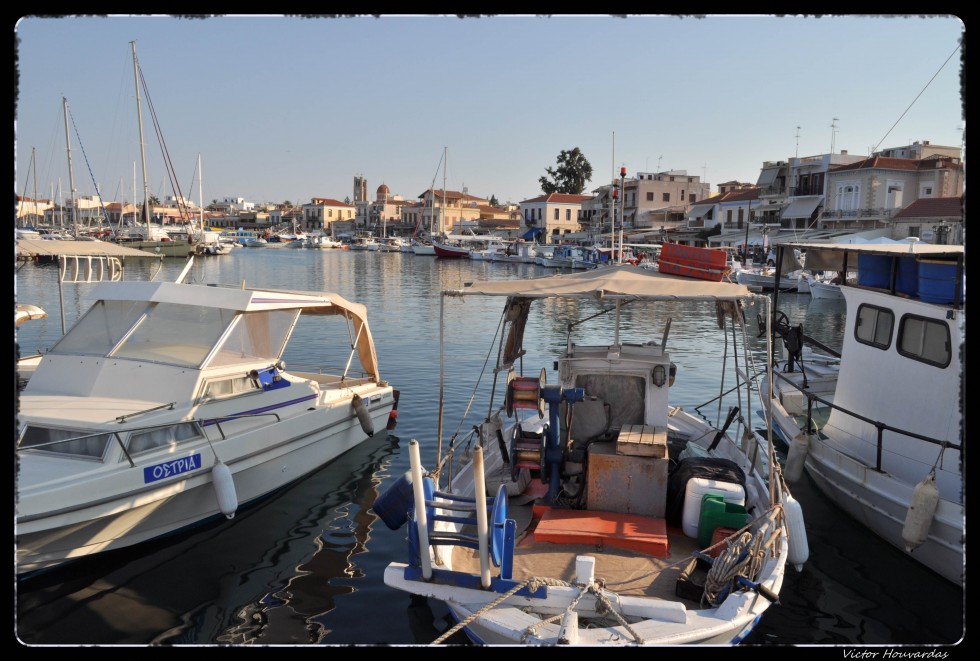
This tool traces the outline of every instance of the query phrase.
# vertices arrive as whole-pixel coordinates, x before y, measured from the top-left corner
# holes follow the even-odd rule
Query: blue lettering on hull
[[[144,468],[144,483],[150,483],[169,478],[192,471],[200,469],[202,465],[201,455],[198,453],[187,457],[183,457],[150,466]]]

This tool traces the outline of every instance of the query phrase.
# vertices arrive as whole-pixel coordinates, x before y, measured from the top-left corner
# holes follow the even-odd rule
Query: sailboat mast
[[[448,148],[444,147],[443,177],[443,200],[442,209],[440,215],[440,235],[445,231],[446,194],[446,180],[447,158],[447,152]]]
[[[63,96],[63,104],[65,127],[67,156],[69,177],[70,193],[72,205],[72,220],[73,234],[76,238],[79,236],[78,217],[78,211],[75,196],[75,187],[74,183],[69,130],[68,119],[67,98]]]
[[[149,239],[149,223],[148,192],[146,168],[143,130],[139,89],[139,80],[135,41],[131,41],[132,52],[133,56],[134,78],[138,119],[139,137],[139,141],[143,179],[143,190],[144,194],[143,207],[143,218],[147,228],[147,236]]]
[[[40,224],[37,219],[38,215],[38,208],[36,176],[36,160],[35,155],[37,149],[32,147],[32,155],[31,159],[33,174],[32,173],[33,181],[34,221],[34,223],[38,225]]]
[[[198,172],[199,194],[199,219],[200,229],[203,238],[204,231],[203,216],[203,204],[202,181],[201,156],[199,152],[198,157]]]

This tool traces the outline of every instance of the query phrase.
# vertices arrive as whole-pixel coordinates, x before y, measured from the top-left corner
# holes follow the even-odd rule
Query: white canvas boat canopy
[[[193,305],[245,312],[297,309],[302,309],[303,314],[328,315],[343,315],[353,322],[357,349],[362,368],[376,380],[380,380],[376,351],[367,321],[367,309],[364,305],[352,302],[334,293],[312,294],[308,292],[296,292],[285,290],[254,290],[232,287],[193,285],[171,282],[133,281],[100,283],[91,292],[96,300],[133,301]]]
[[[638,298],[650,300],[667,299],[696,299],[735,300],[754,296],[746,286],[725,282],[716,282],[663,274],[653,270],[630,265],[604,267],[580,272],[523,280],[495,280],[470,283],[463,290],[445,290],[443,294],[449,296],[485,295],[543,298],[555,296],[593,298]]]
[[[46,256],[102,256],[163,259],[161,255],[105,241],[52,240],[38,239],[18,239],[16,243],[17,255],[23,257]]]

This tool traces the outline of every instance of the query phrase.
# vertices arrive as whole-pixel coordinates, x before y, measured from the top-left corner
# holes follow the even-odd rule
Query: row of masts
[[[139,68],[136,52],[135,41],[131,41],[138,122],[141,168],[143,184],[143,201],[140,214],[134,214],[134,222],[138,227],[140,216],[147,228],[150,223],[148,178],[147,174],[140,90],[140,81]],[[76,237],[82,233],[82,229],[79,225],[80,216],[76,194],[77,189],[75,185],[69,122],[68,98],[62,97],[65,132],[66,148],[72,215],[70,228],[65,228],[64,217],[64,204],[59,205],[61,213],[59,226],[63,230],[67,230]],[[203,195],[201,173],[201,157],[198,153],[197,172],[199,195],[199,230],[204,231],[203,202]],[[36,166],[36,150],[32,148],[31,164],[32,178],[34,186],[33,199],[35,220],[40,217],[38,206]],[[136,192],[136,165],[134,161],[133,184],[133,197],[135,206]],[[187,206],[182,197],[178,195],[182,212],[186,212]],[[120,213],[119,222],[122,226],[124,214]],[[96,185],[99,203],[102,204],[101,196]],[[59,199],[61,195],[59,178]],[[52,198],[54,196],[52,183]]]

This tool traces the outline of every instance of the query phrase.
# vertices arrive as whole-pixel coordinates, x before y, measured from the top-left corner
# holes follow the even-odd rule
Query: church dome
[[[390,188],[385,184],[381,184],[376,191],[378,196],[390,194]]]

